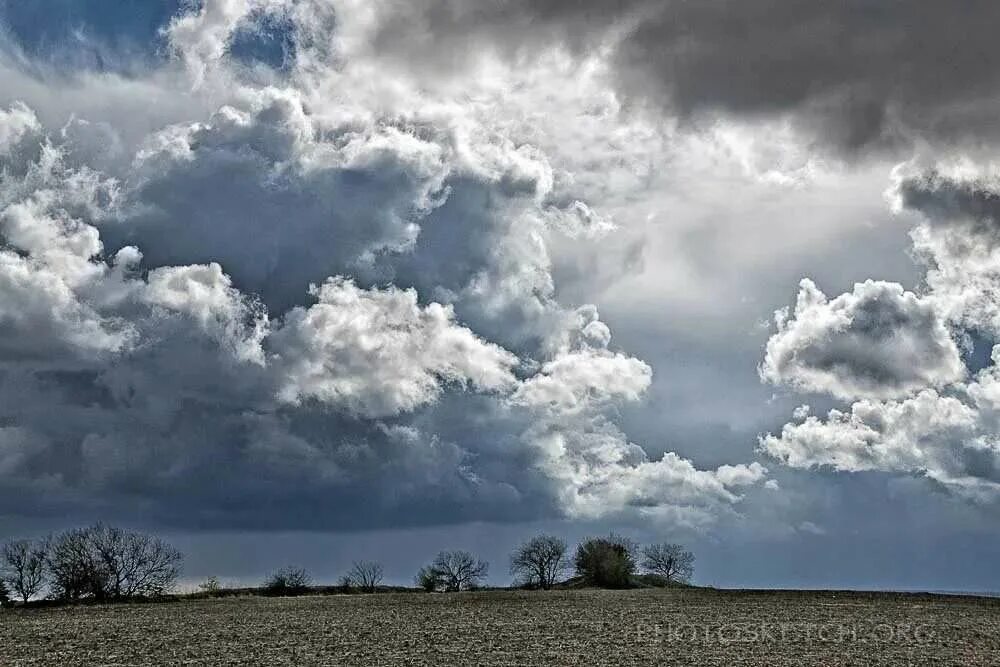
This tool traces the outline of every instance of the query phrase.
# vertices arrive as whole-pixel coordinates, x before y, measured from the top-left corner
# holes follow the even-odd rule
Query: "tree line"
[[[34,540],[21,539],[8,541],[0,552],[0,603],[13,598],[25,603],[41,597],[68,602],[81,600],[114,601],[163,596],[173,590],[179,578],[183,555],[158,537],[99,523]],[[566,542],[557,536],[544,534],[530,538],[518,546],[509,558],[509,572],[516,587],[539,589],[579,585],[612,588],[689,583],[694,571],[694,555],[680,544],[660,543],[642,546],[615,534],[584,539],[571,555]],[[489,574],[489,563],[464,550],[442,551],[429,563],[419,569],[415,577],[416,587],[427,592],[456,592],[480,588]],[[285,567],[272,573],[258,592],[268,595],[301,595],[314,590],[311,576],[301,567]],[[377,592],[383,585],[384,569],[377,561],[355,561],[334,588],[339,591]],[[223,586],[214,576],[199,586],[204,595],[222,594]]]
[[[542,534],[527,540],[516,548],[510,557],[509,570],[515,587],[547,590],[560,585],[576,585],[609,588],[626,588],[638,586],[665,586],[689,583],[694,573],[694,554],[680,544],[664,542],[642,546],[615,534],[583,540],[571,556],[565,541],[556,536]],[[489,563],[466,551],[441,551],[430,563],[418,569],[413,581],[419,589],[429,592],[453,592],[473,590],[482,586],[489,573]],[[383,567],[375,561],[358,561],[340,580],[337,589],[344,592],[350,591],[375,592],[383,580]],[[283,568],[270,576],[264,586],[264,593],[275,595],[299,595],[310,591],[311,578],[303,568]]]
[[[53,600],[74,601],[85,599],[112,601],[160,596],[170,591],[179,577],[182,560],[181,553],[158,537],[98,523],[88,527],[72,529],[46,538],[34,540],[20,539],[7,542],[0,553],[1,597],[13,596],[25,603],[43,595]]]

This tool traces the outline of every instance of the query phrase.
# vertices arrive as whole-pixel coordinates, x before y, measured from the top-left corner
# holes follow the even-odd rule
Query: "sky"
[[[404,583],[441,548],[471,549],[491,562],[491,583],[507,582],[506,556],[519,541],[544,530],[574,541],[613,530],[642,542],[681,541],[697,553],[695,582],[720,586],[1000,591],[1000,302],[999,52],[994,48],[997,3],[628,0],[619,2],[411,0],[128,0],[0,0],[0,536],[31,536],[100,519],[164,535],[186,552],[185,578],[251,583],[286,563],[306,566],[318,580],[334,581],[357,558],[381,559],[392,582]]]

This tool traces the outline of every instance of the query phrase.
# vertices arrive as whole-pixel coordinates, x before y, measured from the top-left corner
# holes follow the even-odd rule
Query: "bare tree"
[[[90,543],[98,564],[105,575],[107,597],[114,599],[161,595],[171,588],[178,576],[182,557],[180,552],[156,537],[101,524],[97,524],[88,529]]]
[[[0,580],[0,608],[9,602],[9,593],[3,580]]]
[[[274,572],[265,583],[265,591],[268,595],[285,596],[294,596],[306,593],[312,581],[311,577],[303,567],[285,567]]]
[[[88,529],[71,529],[49,539],[46,554],[46,565],[49,573],[52,592],[56,597],[66,600],[77,600],[84,597],[105,598],[107,589],[106,575],[100,567],[90,546]]]
[[[5,544],[2,551],[2,559],[3,581],[7,583],[10,589],[26,603],[43,589],[45,577],[45,549],[43,544],[30,540],[14,540]]]
[[[686,550],[681,544],[665,543],[646,546],[643,550],[643,556],[642,567],[651,573],[661,576],[672,582],[688,582],[693,575],[695,558],[693,552]]]
[[[67,531],[50,540],[46,561],[55,594],[63,599],[78,599],[84,597],[99,599],[122,599],[163,594],[173,586],[179,576],[182,554],[159,538],[98,523],[88,528]]]
[[[566,557],[567,546],[565,542],[557,537],[550,535],[540,535],[529,540],[520,546],[511,557],[510,571],[515,580],[528,586],[549,589],[557,582],[568,565]]]
[[[441,590],[449,592],[468,590],[477,586],[488,574],[488,563],[478,559],[468,552],[462,551],[441,551],[429,566],[421,569],[417,576],[418,584],[426,590]]]
[[[383,568],[380,563],[372,561],[355,561],[348,575],[351,582],[363,591],[371,593],[375,592],[379,584],[382,582],[384,574]]]

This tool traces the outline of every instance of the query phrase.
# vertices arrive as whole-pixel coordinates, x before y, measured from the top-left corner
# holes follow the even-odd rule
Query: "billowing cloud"
[[[895,168],[888,196],[897,211],[911,211],[920,215],[921,221],[911,234],[916,254],[927,266],[926,283],[939,311],[962,328],[983,332],[995,337],[1000,331],[1000,212],[1000,180],[994,167],[960,161],[940,165],[935,168],[923,168],[917,163],[905,163]]]
[[[827,466],[842,472],[879,471],[924,476],[961,495],[975,499],[993,501],[1000,492],[1000,451],[996,443],[997,414],[995,405],[984,399],[984,394],[992,395],[996,390],[995,371],[988,371],[957,396],[942,395],[930,388],[902,401],[881,401],[864,400],[854,403],[848,412],[833,410],[823,419],[811,415],[800,422],[785,425],[780,434],[763,436],[760,442],[763,451],[790,466],[804,468]]]
[[[230,348],[239,359],[263,363],[262,340],[268,332],[267,316],[262,307],[233,288],[230,277],[224,274],[220,265],[213,263],[208,265],[193,265],[178,267],[160,267],[149,272],[142,298],[148,304],[188,316],[209,336]]]
[[[776,314],[777,333],[769,339],[760,372],[762,378],[776,384],[786,384],[800,390],[829,393],[839,398],[891,398],[929,387],[936,387],[963,379],[966,371],[957,346],[933,302],[905,290],[898,284],[870,281],[855,285],[854,291],[830,300],[807,278],[801,282],[794,314],[785,309]]]
[[[315,399],[370,418],[408,411],[435,400],[445,384],[470,385],[485,391],[509,388],[516,382],[511,369],[518,362],[515,356],[476,337],[469,329],[456,325],[452,308],[436,303],[420,308],[415,290],[361,290],[350,280],[335,277],[311,291],[319,302],[306,309],[299,307],[289,312],[269,342],[281,378],[280,399],[294,404],[306,399]]]
[[[440,146],[389,127],[380,128],[376,124],[327,126],[305,111],[298,94],[267,89],[251,95],[247,110],[226,106],[205,122],[171,127],[149,137],[136,156],[134,181],[120,206],[120,218],[108,221],[101,231],[116,243],[130,243],[144,248],[145,261],[155,266],[190,261],[220,263],[242,289],[258,293],[269,306],[283,309],[301,299],[309,284],[351,268],[377,253],[411,247],[419,229],[414,222],[430,205],[447,169]]]
[[[543,365],[538,375],[529,378],[518,387],[513,401],[521,404],[569,412],[582,410],[594,403],[603,403],[610,400],[637,400],[649,386],[651,379],[651,369],[643,362],[620,353],[598,352],[588,349],[563,353]]]
[[[705,527],[740,500],[739,489],[761,482],[768,471],[758,463],[723,466],[714,471],[697,469],[691,462],[669,452],[652,461],[641,447],[631,442],[612,418],[618,406],[640,400],[651,382],[651,368],[640,360],[607,350],[611,334],[592,307],[580,311],[559,340],[563,343],[552,360],[544,364],[536,375],[523,381],[510,398],[511,405],[529,410],[529,423],[521,437],[538,456],[535,466],[553,481],[560,504],[574,517],[590,518],[634,512],[648,518],[698,528]]]
[[[33,110],[22,102],[12,104],[8,109],[0,109],[0,154],[5,157],[7,165],[14,168],[25,167],[28,162],[25,156],[17,155],[17,151],[37,149],[39,145],[38,138],[42,131],[40,123]]]
[[[763,378],[811,391],[823,390],[845,400],[856,400],[848,410],[832,409],[824,419],[802,411],[776,435],[768,434],[760,439],[761,450],[793,467],[825,466],[852,472],[874,470],[922,476],[964,496],[991,503],[1000,497],[1000,423],[996,399],[1000,348],[994,346],[991,358],[969,378],[955,342],[961,340],[967,355],[975,352],[974,348],[997,340],[1000,305],[1000,261],[997,231],[997,183],[992,170],[969,162],[954,162],[927,169],[911,162],[895,168],[888,196],[895,210],[918,213],[920,220],[911,234],[917,257],[927,267],[922,296],[904,292],[899,285],[869,281],[855,286],[854,292],[829,300],[805,280],[794,317],[778,316],[778,331],[769,341],[761,372]]]
[[[37,161],[23,164],[23,155],[12,153],[0,156],[8,175],[0,184],[0,234],[5,241],[0,256],[0,328],[4,333],[2,346],[12,362],[24,357],[42,362],[49,357],[73,358],[119,350],[129,346],[132,332],[129,322],[101,314],[100,306],[118,298],[111,283],[122,281],[119,273],[105,263],[93,261],[104,249],[96,229],[71,216],[71,210],[87,211],[109,193],[108,185],[87,172],[67,172],[61,163],[58,153],[43,146],[37,146],[33,152]],[[1,122],[13,127],[11,135],[24,127],[24,120],[35,116],[16,106]]]
[[[513,124],[485,104],[402,80],[374,80],[350,65],[349,34],[330,23],[328,2],[215,0],[188,9],[165,25],[166,55],[131,76],[96,71],[73,82],[83,99],[108,89],[128,100],[144,89],[152,100],[175,100],[143,115],[144,122],[108,103],[93,118],[59,113],[43,77],[22,86],[43,102],[38,110],[6,98],[0,124],[0,499],[11,512],[97,512],[113,515],[137,506],[152,520],[186,526],[257,527],[347,527],[634,514],[700,527],[737,508],[746,488],[762,481],[767,471],[756,462],[703,469],[672,452],[651,459],[620,425],[620,409],[641,401],[653,378],[650,365],[612,345],[611,330],[591,304],[561,297],[553,263],[553,239],[597,239],[616,230],[549,148],[533,141],[530,117]],[[294,48],[280,66],[243,59],[236,45],[264,16],[280,17]]]

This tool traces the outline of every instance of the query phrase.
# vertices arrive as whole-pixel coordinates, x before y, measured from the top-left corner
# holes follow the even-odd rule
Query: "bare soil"
[[[0,610],[0,665],[14,665],[490,665],[1000,665],[1000,599],[876,593],[729,591],[694,589],[667,590],[514,592],[500,591],[453,594],[404,593],[277,598],[243,597],[165,603]]]

